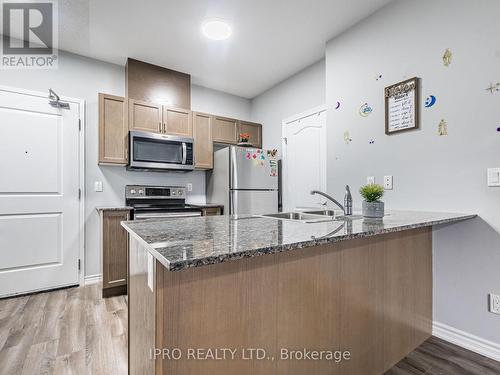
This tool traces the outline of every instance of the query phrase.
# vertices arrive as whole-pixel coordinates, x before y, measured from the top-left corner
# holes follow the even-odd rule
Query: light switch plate
[[[389,176],[384,176],[384,189],[387,190],[392,190],[393,188],[393,176]]]
[[[95,181],[94,185],[95,189],[95,192],[103,192],[103,185],[102,181]]]
[[[367,179],[367,184],[374,184],[375,182],[375,176],[368,176]]]
[[[188,192],[192,192],[193,188],[193,184],[192,183],[188,183],[187,186],[187,190]]]
[[[500,186],[500,168],[488,168],[487,171],[487,186],[490,187],[496,187]]]

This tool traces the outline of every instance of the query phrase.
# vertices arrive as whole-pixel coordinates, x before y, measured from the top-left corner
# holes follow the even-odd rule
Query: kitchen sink
[[[305,214],[309,214],[327,216],[335,216],[335,211],[331,210],[317,210],[313,211],[304,211]]]
[[[338,214],[336,215],[335,211],[331,210],[317,210],[315,211],[304,211],[303,213],[307,214],[316,215],[329,216],[333,216],[335,220],[354,220],[363,218],[363,216],[361,215],[350,215]]]
[[[332,210],[318,210],[316,211],[292,212],[277,213],[271,214],[258,215],[259,217],[272,218],[283,220],[287,220],[308,223],[313,223],[331,221],[344,221],[360,219],[363,217],[360,215],[344,215],[342,214],[335,216],[335,212]]]
[[[315,214],[311,214],[303,212],[286,212],[282,213],[269,214],[259,215],[260,217],[280,219],[283,220],[288,220],[302,222],[310,223],[328,221],[333,221],[335,217],[331,216],[323,216]]]

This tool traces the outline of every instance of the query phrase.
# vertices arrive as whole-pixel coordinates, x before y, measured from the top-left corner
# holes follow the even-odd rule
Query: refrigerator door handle
[[[230,196],[230,213],[231,215],[235,215],[237,212],[237,191],[231,191]]]

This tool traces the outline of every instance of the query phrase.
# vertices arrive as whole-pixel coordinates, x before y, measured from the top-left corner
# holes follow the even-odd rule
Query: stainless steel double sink
[[[347,216],[343,215],[338,215],[332,210],[317,210],[315,211],[291,212],[276,213],[274,214],[269,214],[257,215],[260,217],[271,218],[283,220],[287,220],[306,223],[314,223],[332,221],[338,221],[353,220],[363,218],[359,215],[351,215]]]

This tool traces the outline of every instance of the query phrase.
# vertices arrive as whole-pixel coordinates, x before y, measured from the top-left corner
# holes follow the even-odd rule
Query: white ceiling
[[[59,49],[122,65],[130,57],[191,74],[193,83],[248,98],[253,98],[279,82],[324,57],[324,43],[391,1],[389,0],[171,0],[64,0],[59,2]],[[226,19],[232,25],[233,35],[227,41],[210,41],[201,34],[200,27],[204,19],[213,17]]]

